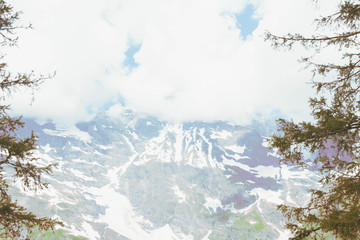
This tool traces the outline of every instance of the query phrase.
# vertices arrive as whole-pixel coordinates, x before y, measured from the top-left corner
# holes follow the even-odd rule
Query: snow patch
[[[209,240],[209,236],[211,235],[212,231],[211,229],[201,240]]]
[[[96,162],[91,162],[81,159],[73,159],[72,162],[84,163],[89,164],[96,165],[102,167],[103,167],[103,166]]]
[[[139,139],[138,135],[134,132],[131,132],[130,134],[135,140],[139,140]]]
[[[174,145],[175,151],[175,162],[179,163],[182,161],[182,157],[183,145],[184,135],[182,129],[182,125],[178,124],[180,125],[175,125],[172,131],[175,136],[175,141]]]
[[[168,240],[192,240],[194,239],[192,235],[183,235],[179,237],[175,235],[171,228],[170,228],[169,224],[167,224],[162,227],[158,229],[157,229],[150,233],[150,239],[153,240],[167,239]]]
[[[66,228],[66,230],[70,231],[72,234],[73,235],[78,236],[82,236],[82,237],[86,235],[86,233],[85,233],[79,229],[78,228],[77,226],[73,225],[71,225],[70,228]]]
[[[51,151],[52,150],[54,150],[56,153],[56,149],[55,148],[51,148],[49,143],[44,146],[41,146],[41,147],[45,153],[47,153]]]
[[[99,152],[100,151],[95,150],[94,154],[98,155],[111,159],[111,157],[109,157],[109,156]]]
[[[86,154],[90,154],[90,153],[85,151],[79,147],[75,146],[71,146],[71,150],[76,151],[82,152],[82,153]]]
[[[214,212],[215,212],[218,207],[222,208],[222,205],[220,200],[218,199],[216,199],[209,197],[206,198],[206,203],[204,203],[204,205],[210,212],[211,213],[210,207]]]
[[[298,207],[298,204],[292,199],[290,195],[290,191],[289,190],[287,191],[286,200],[287,202],[293,204],[297,207]]]
[[[301,169],[301,170],[295,167],[290,167],[286,165],[281,165],[281,178],[286,180],[291,179],[307,179],[311,176],[314,176],[315,174],[307,169]]]
[[[275,191],[270,190],[266,190],[262,188],[255,188],[250,191],[251,196],[252,195],[254,195],[258,197],[258,199],[261,199],[266,201],[269,202],[277,204],[282,204],[284,200],[280,199],[281,194],[281,190]]]
[[[87,222],[83,222],[82,225],[83,230],[84,228],[84,233],[86,233],[86,235],[85,236],[92,240],[100,239],[100,236],[98,232],[94,230],[92,226],[88,223]]]
[[[96,196],[95,200],[98,205],[107,206],[107,208],[104,215],[99,216],[98,222],[103,222],[107,224],[109,228],[123,235],[128,238],[133,239],[148,239],[148,233],[142,229],[140,223],[140,219],[133,210],[130,201],[124,196],[117,192],[109,185],[100,188],[96,188],[92,187],[87,189],[88,192]]]
[[[109,228],[126,237],[130,239],[156,240],[160,239],[179,240],[186,239],[191,240],[193,239],[192,235],[177,237],[168,224],[164,226],[154,230],[150,232],[143,230],[141,226],[149,220],[145,220],[143,216],[136,214],[129,200],[123,195],[117,192],[111,187],[112,183],[111,183],[101,188],[96,188],[92,187],[87,189],[88,192],[96,196],[95,200],[98,205],[107,206],[107,208],[104,215],[99,216],[98,222],[102,222],[107,224]]]
[[[133,145],[129,140],[128,138],[124,136],[124,138],[126,142],[130,147],[130,148],[134,153],[135,151],[135,149]]]
[[[202,128],[199,134],[202,138],[208,145],[208,157],[207,155],[208,160],[208,164],[213,168],[218,168],[224,170],[225,170],[225,168],[223,164],[217,161],[216,160],[216,159],[212,157],[213,145],[208,139],[204,136],[205,130],[206,129]]]
[[[245,145],[241,146],[234,145],[225,147],[227,149],[237,153],[243,154],[246,148],[246,147]]]
[[[210,137],[210,138],[215,139],[226,139],[231,136],[232,136],[232,133],[228,131],[222,130],[224,131],[218,132],[213,132]]]
[[[226,165],[232,166],[236,166],[247,171],[250,171],[254,169],[255,168],[252,168],[247,165],[243,164],[239,162],[237,162],[233,160],[227,159],[226,157],[222,156],[223,162]]]
[[[280,174],[280,169],[279,167],[269,166],[261,166],[261,165],[256,167],[253,169],[257,171],[257,175],[261,177],[266,177],[275,178],[273,179],[279,178]]]
[[[183,191],[182,192],[176,184],[172,189],[174,190],[175,196],[176,194],[179,198],[178,202],[181,203],[185,202],[186,198],[186,194]]]
[[[131,164],[133,163],[135,159],[135,158],[140,154],[137,153],[133,154],[130,158],[128,162],[127,162],[122,166],[116,169],[115,171],[120,172],[120,175],[123,175]]]
[[[114,147],[112,146],[106,146],[97,144],[96,147],[97,145],[100,149],[107,150],[111,149]]]
[[[74,126],[64,129],[59,129],[55,130],[45,129],[43,130],[46,134],[55,136],[66,137],[71,137],[82,141],[87,143],[91,141],[92,139],[92,137],[86,132],[84,132]]]
[[[95,178],[86,176],[85,174],[84,176],[84,173],[78,170],[74,169],[69,169],[75,176],[82,179],[86,181],[94,181],[96,182],[97,180]]]
[[[266,166],[260,165],[252,168],[247,165],[228,159],[223,156],[223,163],[226,165],[232,166],[236,166],[242,169],[253,173],[260,177],[268,177],[276,179],[276,178],[280,178],[281,173],[282,175],[282,170],[283,168],[271,166]],[[289,172],[286,168],[286,173],[285,177],[293,176],[297,176],[292,172]],[[284,178],[284,176],[281,177]]]

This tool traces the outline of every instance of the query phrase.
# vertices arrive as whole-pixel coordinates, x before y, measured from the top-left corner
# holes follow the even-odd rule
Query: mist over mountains
[[[35,193],[24,192],[20,186],[11,188],[18,201],[35,213],[58,216],[65,224],[65,228],[57,231],[58,239],[186,239],[287,239],[289,233],[283,229],[284,218],[276,209],[277,204],[303,205],[309,197],[307,190],[315,186],[317,178],[313,172],[279,164],[279,157],[274,150],[268,149],[263,133],[266,126],[256,125],[245,127],[222,122],[209,123],[203,122],[176,123],[161,121],[152,117],[140,117],[133,111],[124,107],[116,112],[106,111],[100,113],[90,121],[79,123],[73,128],[59,129],[56,124],[51,122],[41,125],[30,119],[25,119],[26,124],[24,129],[19,130],[20,137],[28,136],[33,131],[38,137],[39,151],[38,155],[43,163],[59,163],[53,175],[45,177],[51,188]],[[36,235],[37,239],[47,239],[43,236]]]

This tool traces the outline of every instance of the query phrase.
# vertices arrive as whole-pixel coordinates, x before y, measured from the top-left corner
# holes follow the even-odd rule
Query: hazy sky
[[[320,14],[324,15],[332,12],[338,0],[326,0],[315,6],[311,0],[124,0],[12,0],[9,2],[17,9],[23,11],[22,19],[25,24],[31,22],[35,29],[20,32],[19,46],[8,51],[7,60],[14,71],[27,71],[34,70],[39,73],[57,73],[54,78],[45,82],[35,94],[35,100],[31,106],[28,92],[21,92],[15,95],[11,102],[14,112],[40,119],[51,119],[57,122],[72,122],[88,120],[94,113],[118,103],[122,102],[139,112],[156,116],[166,120],[202,120],[207,121],[226,120],[245,124],[256,113],[267,115],[278,111],[291,117],[304,116],[308,110],[307,99],[314,92],[307,83],[312,75],[307,71],[301,71],[303,66],[298,64],[297,59],[306,54],[305,50],[296,48],[291,51],[277,51],[271,48],[270,43],[265,43],[263,35],[265,30],[281,35],[290,32],[311,33],[314,28],[313,19]]]

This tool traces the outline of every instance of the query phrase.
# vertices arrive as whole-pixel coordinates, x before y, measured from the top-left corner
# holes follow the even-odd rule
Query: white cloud
[[[42,85],[40,91],[35,93],[35,101],[32,107],[28,106],[29,98],[24,98],[18,95],[14,98],[13,107],[17,112],[23,113],[27,116],[46,118],[51,118],[61,121],[77,121],[89,117],[89,108],[98,109],[105,103],[115,98],[117,93],[113,91],[110,84],[113,72],[121,72],[120,67],[124,58],[124,52],[127,47],[127,36],[120,33],[117,29],[106,22],[106,17],[112,6],[110,1],[81,1],[59,0],[49,1],[45,0],[23,1],[13,0],[13,5],[24,12],[22,19],[25,24],[31,21],[34,26],[34,30],[22,31],[20,35],[19,48],[9,51],[8,58],[11,66],[18,71],[28,71],[32,69],[40,73],[51,73],[56,70],[56,76]]]
[[[56,77],[46,82],[36,94],[33,106],[29,107],[23,97],[14,98],[13,109],[26,115],[63,121],[78,121],[88,118],[90,108],[96,111],[105,104],[114,100],[120,92],[128,105],[141,112],[172,120],[227,120],[245,123],[257,112],[268,113],[277,109],[289,114],[303,115],[307,110],[307,99],[313,92],[306,83],[310,77],[309,73],[299,70],[301,66],[295,61],[306,52],[302,50],[286,52],[273,50],[268,43],[264,43],[262,35],[266,29],[278,34],[300,31],[308,33],[313,19],[317,14],[310,1],[296,0],[257,0],[252,2],[256,7],[256,16],[261,20],[253,35],[245,41],[240,38],[240,30],[236,28],[235,19],[225,13],[240,12],[250,1],[241,0],[181,0],[105,0],[100,1],[40,0],[27,1],[11,0],[14,6],[24,11],[23,20],[30,19],[37,29],[22,33],[18,50],[12,50],[9,55],[11,61],[17,68],[26,70],[33,69],[39,72],[57,71]],[[128,75],[122,65],[130,39],[141,44],[141,49],[135,55],[135,59],[139,66]],[[333,5],[328,2],[319,9],[331,12]]]

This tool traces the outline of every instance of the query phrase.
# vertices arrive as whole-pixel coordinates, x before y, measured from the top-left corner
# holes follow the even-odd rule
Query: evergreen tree
[[[0,65],[0,87],[2,94],[0,108],[0,239],[30,239],[30,235],[34,227],[38,227],[39,231],[53,230],[56,224],[63,225],[59,221],[43,217],[39,218],[12,199],[8,192],[8,179],[20,180],[23,184],[24,189],[36,191],[47,187],[47,184],[42,179],[42,174],[49,174],[54,165],[40,166],[37,163],[38,158],[34,157],[34,152],[36,149],[36,143],[37,137],[33,134],[27,138],[21,139],[16,135],[16,131],[25,125],[20,118],[13,118],[8,114],[9,106],[4,103],[5,99],[9,97],[13,91],[20,87],[27,87],[34,90],[47,77],[41,76],[37,77],[32,73],[24,74],[18,73],[14,74],[7,70],[7,65],[4,61],[4,54],[2,54]],[[0,43],[2,47],[16,45],[17,39],[15,31],[20,28],[28,28],[21,26],[15,26],[16,22],[19,18],[19,12],[14,12],[11,6],[7,4],[4,0],[0,0]]]
[[[360,94],[360,43],[359,39],[360,29],[360,0],[346,0],[339,3],[337,11],[331,15],[316,19],[318,32],[325,31],[332,34],[319,34],[308,37],[298,34],[291,34],[284,36],[276,36],[268,32],[266,34],[266,39],[271,41],[274,47],[292,47],[296,42],[308,48],[315,48],[320,54],[329,46],[336,47],[343,57],[332,62],[322,63],[314,61],[310,58],[302,58],[303,62],[313,69],[315,78],[311,81],[318,94],[309,100],[314,121],[297,123],[282,119],[278,120],[280,133],[272,136],[270,140],[271,146],[278,149],[284,158],[282,161],[288,164],[295,164],[305,168],[315,166],[320,170],[321,176],[320,183],[322,188],[311,190],[311,200],[305,207],[295,207],[280,205],[279,209],[288,219],[287,227],[293,234],[293,239],[325,239],[330,236],[337,239],[360,239]],[[316,158],[312,162],[304,161],[303,154],[305,150],[315,154]]]

